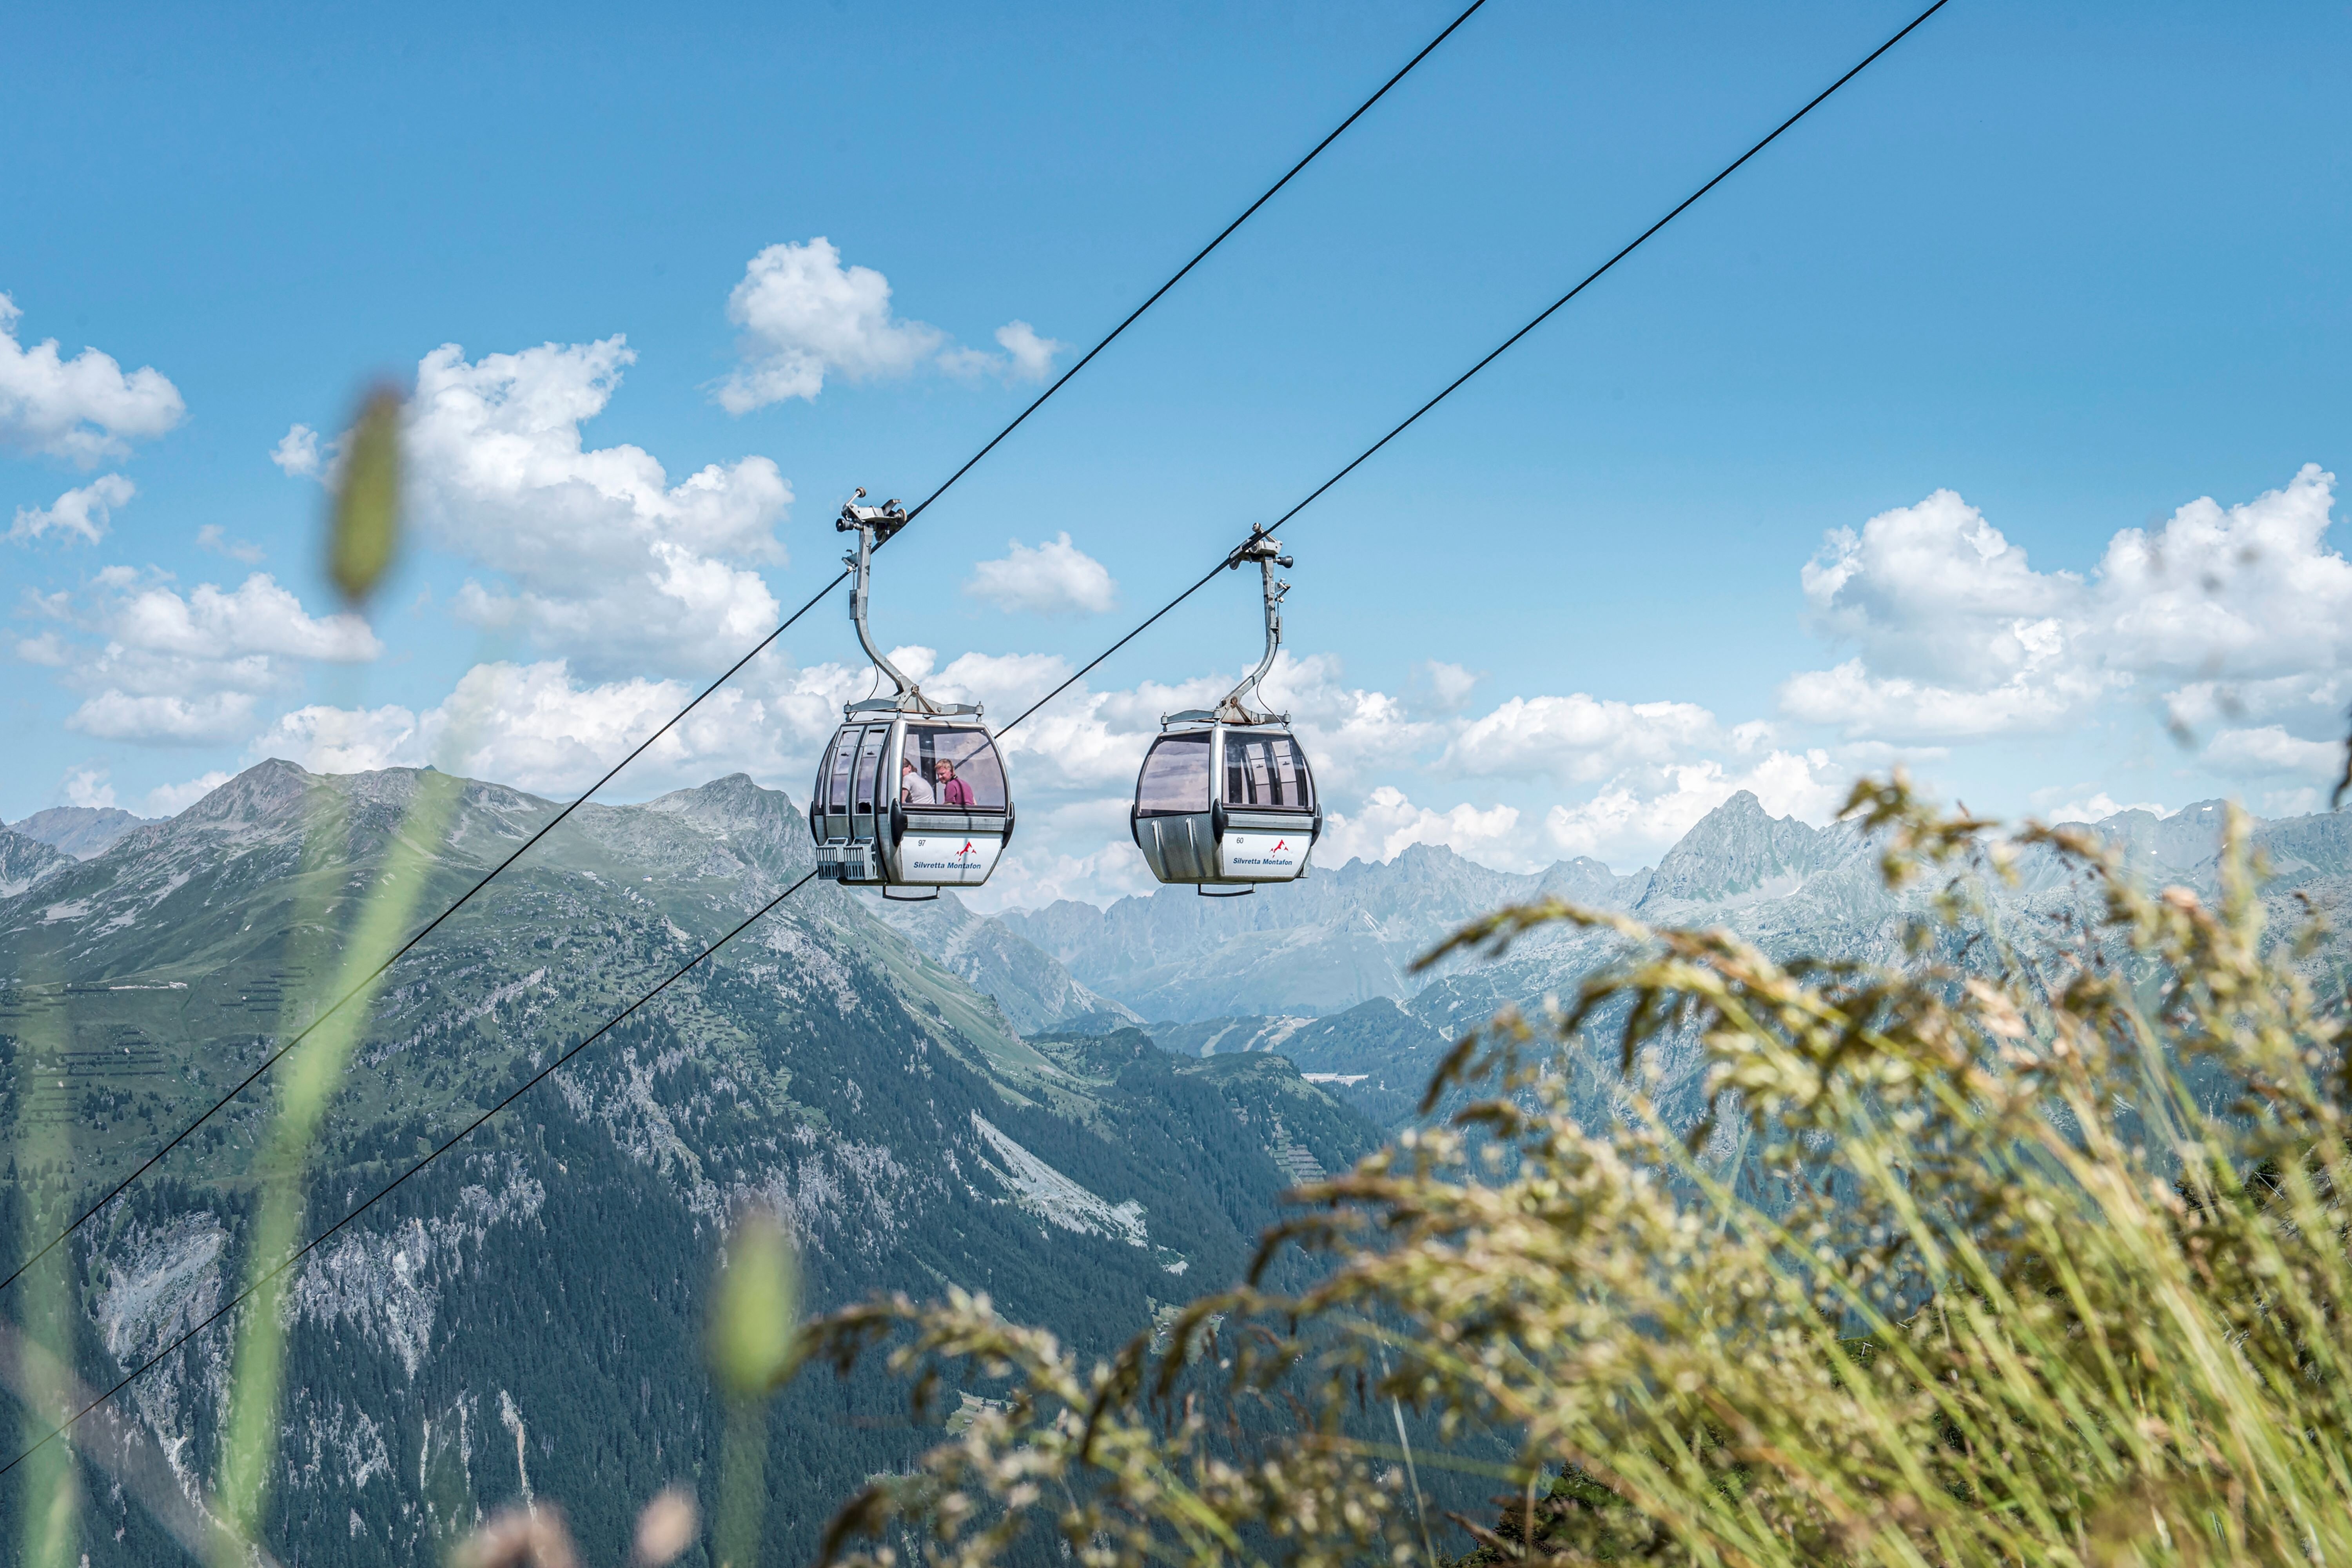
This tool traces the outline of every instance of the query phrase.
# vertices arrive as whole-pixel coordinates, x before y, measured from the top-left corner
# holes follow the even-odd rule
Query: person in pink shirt
[[[972,805],[972,795],[969,786],[954,773],[953,763],[941,757],[935,763],[939,803],[943,805],[969,808]]]

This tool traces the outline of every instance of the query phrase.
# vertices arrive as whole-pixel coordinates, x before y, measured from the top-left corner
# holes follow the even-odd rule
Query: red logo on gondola
[[[959,858],[975,852],[972,842],[969,838],[958,852]]]
[[[1268,853],[1274,854],[1279,854],[1286,848],[1286,839],[1277,842]]]

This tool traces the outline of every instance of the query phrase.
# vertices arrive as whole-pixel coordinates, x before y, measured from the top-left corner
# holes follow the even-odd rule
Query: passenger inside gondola
[[[999,812],[1005,810],[1007,795],[1002,762],[985,731],[975,728],[908,724],[905,733],[901,758],[919,779],[927,782],[929,798],[922,803],[944,808]],[[918,803],[909,795],[908,805]]]
[[[916,805],[929,805],[934,804],[934,795],[929,783],[924,779],[912,759],[901,758],[901,804]]]

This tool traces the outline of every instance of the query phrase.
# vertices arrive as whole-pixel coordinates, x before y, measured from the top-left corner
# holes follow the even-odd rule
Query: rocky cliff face
[[[598,1560],[620,1561],[633,1509],[669,1479],[715,1487],[716,1409],[698,1363],[702,1290],[729,1214],[753,1202],[787,1216],[801,1244],[813,1309],[885,1290],[987,1289],[1008,1311],[1106,1352],[1163,1307],[1235,1279],[1304,1159],[1339,1169],[1372,1145],[1372,1127],[1281,1059],[1181,1060],[1141,1038],[1024,1041],[1003,1001],[974,990],[964,972],[987,979],[1029,1020],[1122,1021],[1042,952],[950,905],[929,913],[936,959],[852,895],[815,883],[302,1263],[287,1302],[289,1390],[270,1541],[285,1562],[415,1563],[526,1487],[564,1502]],[[552,804],[501,786],[408,771],[328,778],[278,762],[253,768],[170,822],[137,826],[88,862],[66,858],[0,906],[0,1123],[10,1130],[0,1211],[14,1249],[136,1163],[317,1012],[341,943],[428,790],[451,797],[419,910],[443,908],[555,813]],[[736,776],[634,807],[584,806],[391,973],[313,1163],[312,1227],[332,1221],[810,867],[804,821],[784,797]],[[80,1304],[79,1374],[102,1389],[215,1310],[248,1277],[253,1164],[275,1098],[250,1091],[84,1233],[56,1287]],[[831,1505],[940,1435],[906,1426],[898,1398],[871,1379],[802,1387],[778,1406],[772,1558],[806,1556]],[[233,1342],[224,1322],[129,1389],[117,1446],[167,1478],[175,1506],[199,1505],[216,1466]],[[172,1559],[156,1509],[93,1470],[83,1546],[93,1567]]]
[[[0,829],[0,899],[10,898],[75,863],[72,858],[49,845],[6,829]]]

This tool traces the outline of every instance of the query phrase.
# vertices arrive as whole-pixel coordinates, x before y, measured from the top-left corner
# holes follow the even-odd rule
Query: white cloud
[[[67,728],[99,738],[164,744],[213,744],[233,740],[250,728],[256,706],[256,695],[244,691],[222,691],[194,697],[163,694],[136,695],[120,689],[108,689],[85,700],[66,721]]]
[[[1957,689],[1898,677],[1874,677],[1858,658],[1824,671],[1803,672],[1790,678],[1780,689],[1781,707],[1790,716],[1804,721],[1842,726],[1848,735],[1908,738],[1934,736],[1958,741],[2052,729],[2080,713],[2116,682],[2095,671],[2035,666],[1989,689]]]
[[[1009,613],[1019,611],[1047,615],[1067,613],[1094,614],[1115,608],[1117,586],[1105,566],[1074,546],[1066,531],[1055,540],[1033,548],[1011,540],[1007,556],[976,563],[962,592]]]
[[[199,548],[249,564],[257,563],[267,554],[261,548],[247,541],[227,539],[222,526],[217,524],[205,524],[197,531],[196,542]]]
[[[2103,791],[2097,791],[2083,801],[2068,801],[2042,812],[2042,820],[2053,824],[2073,824],[2094,825],[2126,811],[2146,811],[2160,817],[2170,815],[2169,810],[2158,802],[2118,803]]]
[[[314,704],[286,713],[247,744],[248,757],[281,756],[319,773],[346,773],[422,764],[562,798],[587,787],[681,709],[695,693],[682,682],[634,678],[588,685],[576,679],[563,660],[525,664],[487,663],[469,669],[445,700],[419,713],[397,705],[355,710]],[[655,744],[625,777],[625,789],[638,792],[744,771],[804,802],[818,752],[837,721],[842,702],[864,694],[868,670],[831,664],[776,674],[751,672],[714,695]]]
[[[1743,789],[1756,794],[1769,814],[1824,824],[1843,802],[1849,780],[1825,751],[1814,750],[1803,752],[1774,752],[1745,773],[1733,773],[1713,759],[1670,764],[1645,777],[1619,779],[1580,805],[1556,805],[1547,813],[1544,828],[1550,842],[1562,855],[1594,857],[1622,871],[1654,859],[1709,812]]]
[[[1011,374],[1016,379],[1043,380],[1050,374],[1055,356],[1074,345],[1039,335],[1027,321],[1017,319],[996,330],[994,337],[1009,356]]]
[[[270,460],[290,477],[317,478],[322,473],[322,464],[318,433],[307,424],[294,423],[270,452]]]
[[[1006,352],[1000,354],[966,347],[944,349],[938,356],[940,365],[952,374],[966,376],[993,375],[1009,382],[1043,380],[1051,374],[1054,356],[1074,345],[1038,335],[1028,322],[1017,320],[997,330],[993,336]]]
[[[838,249],[822,236],[804,242],[770,245],[752,258],[728,299],[728,317],[743,331],[738,350],[745,363],[716,385],[716,400],[736,416],[792,398],[814,401],[831,374],[858,381],[906,374],[929,363],[959,376],[998,375],[1008,381],[1040,380],[1051,374],[1054,357],[1072,345],[1041,335],[1025,321],[1013,320],[993,333],[1003,353],[951,345],[948,333],[926,323],[897,317],[891,312],[891,287],[882,272],[864,266],[843,266]]]
[[[1372,789],[1354,814],[1327,812],[1325,834],[1315,848],[1315,859],[1334,868],[1356,858],[1386,863],[1413,844],[1443,845],[1471,859],[1498,869],[1523,871],[1538,868],[1517,829],[1520,813],[1507,804],[1481,808],[1465,803],[1442,813],[1414,805],[1400,788],[1383,784]]]
[[[428,760],[418,743],[418,717],[406,708],[390,704],[374,710],[343,710],[326,705],[310,705],[282,714],[247,746],[253,759],[276,758],[295,762],[309,771],[322,773],[352,773],[398,766],[417,766]]]
[[[2242,777],[2301,773],[2333,779],[2340,774],[2346,755],[2344,740],[2315,741],[2294,737],[2280,724],[2230,730],[2218,733],[2202,748],[2201,762],[2216,772],[2231,776]]]
[[[1428,660],[1416,667],[1417,686],[1427,688],[1428,705],[1442,714],[1456,714],[1465,710],[1474,689],[1485,676],[1461,666],[1443,661]]]
[[[1781,689],[1782,710],[1798,720],[1841,726],[1849,736],[1972,738],[2056,729],[2079,720],[2103,699],[2141,683],[2156,683],[2175,718],[2236,706],[2259,713],[2297,710],[2309,719],[2336,701],[2339,674],[2352,668],[2352,563],[2326,546],[2334,477],[2307,464],[2286,487],[2226,510],[2208,497],[2182,506],[2161,530],[2117,531],[2091,575],[2034,571],[2021,550],[1948,489],[1832,535],[1801,576],[1816,629],[1860,650],[1835,668],[1797,674]]]
[[[134,484],[121,474],[106,474],[85,486],[67,489],[47,510],[17,509],[6,538],[12,542],[28,543],[53,531],[64,538],[96,543],[109,531],[113,509],[128,504],[137,491]]]
[[[675,485],[653,456],[635,445],[586,448],[580,426],[605,409],[633,353],[618,335],[597,342],[489,354],[469,364],[457,344],[444,345],[421,361],[407,430],[416,515],[439,542],[509,578],[511,587],[470,582],[458,594],[458,614],[479,626],[521,630],[541,647],[599,671],[723,665],[768,633],[781,617],[780,605],[749,562],[782,563],[785,555],[773,532],[793,496],[773,462],[759,456],[706,467]]]
[[[160,581],[140,587],[137,574],[118,566],[98,574],[93,593],[79,604],[63,594],[40,603],[43,610],[80,634],[69,643],[52,631],[43,638],[62,671],[63,682],[86,699],[66,723],[78,731],[110,739],[189,744],[233,740],[249,731],[259,697],[289,688],[307,662],[361,663],[378,658],[383,647],[364,621],[349,615],[313,616],[268,574],[253,574],[232,591],[207,583],[184,595]]]
[[[890,286],[882,273],[863,266],[842,267],[839,251],[823,236],[803,244],[772,244],[754,257],[728,299],[728,318],[743,330],[742,354],[748,363],[719,384],[718,401],[737,416],[793,396],[814,401],[829,372],[838,372],[855,380],[907,373],[939,351],[947,335],[926,323],[898,319],[890,311]]]
[[[1554,777],[1562,782],[1594,782],[1639,763],[1660,763],[1720,740],[1714,714],[1694,704],[1666,701],[1633,704],[1576,693],[1562,697],[1511,698],[1459,732],[1445,761],[1469,773]]]
[[[0,444],[34,453],[63,458],[88,468],[104,460],[128,456],[131,441],[157,438],[178,424],[186,410],[179,391],[159,372],[148,366],[125,374],[114,358],[90,346],[67,360],[54,338],[23,348],[15,332],[22,310],[7,294],[0,294]]]
[[[70,769],[62,785],[68,805],[75,807],[102,809],[114,807],[117,798],[110,783],[109,770],[101,767],[86,766]]]
[[[166,817],[174,816],[229,781],[232,775],[225,771],[215,770],[181,784],[160,785],[151,790],[146,796],[143,814],[150,816]]]
[[[266,574],[255,573],[233,591],[205,583],[184,597],[168,586],[155,585],[121,600],[112,609],[107,627],[115,642],[141,651],[194,659],[228,660],[253,655],[348,663],[371,661],[382,653],[382,646],[363,619],[347,613],[314,617],[304,611],[296,596]]]

